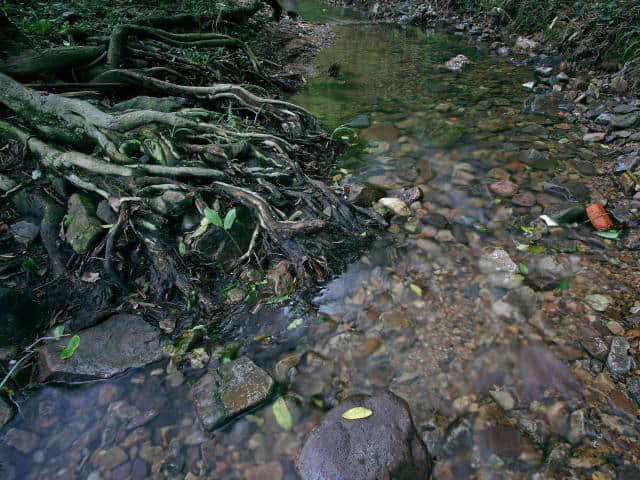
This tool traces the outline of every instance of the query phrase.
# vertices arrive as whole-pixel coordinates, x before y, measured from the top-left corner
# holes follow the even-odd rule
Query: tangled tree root
[[[210,294],[193,281],[194,262],[223,265],[227,271],[253,261],[261,268],[285,258],[293,268],[300,284],[327,273],[345,261],[344,254],[326,246],[340,244],[352,250],[369,224],[385,222],[373,211],[345,203],[339,194],[323,183],[331,164],[326,150],[330,140],[316,128],[312,115],[302,107],[267,95],[264,90],[234,81],[204,82],[203,78],[220,78],[212,68],[196,65],[168,48],[229,49],[244,68],[230,75],[234,78],[249,78],[273,87],[273,79],[263,74],[263,65],[244,42],[224,33],[211,32],[213,19],[187,15],[143,19],[140,23],[116,26],[109,38],[96,38],[93,45],[58,49],[11,58],[0,64],[0,104],[12,118],[0,121],[0,137],[22,143],[50,177],[67,180],[73,191],[85,191],[94,199],[106,201],[115,219],[101,239],[81,261],[71,253],[64,240],[64,208],[41,193],[23,192],[13,198],[41,221],[41,234],[54,274],[74,277],[71,269],[101,262],[105,280],[126,293],[143,274],[157,299],[167,299],[174,293],[189,299],[197,297],[202,310],[211,314],[217,307]],[[271,5],[277,18],[282,12],[277,2],[260,0],[248,7],[224,13],[217,20],[243,21],[265,4]],[[236,209],[242,213],[242,239],[230,224],[221,225],[210,219]],[[81,98],[92,92],[91,98],[104,99],[104,91],[115,95],[121,102],[91,102]],[[17,80],[43,76],[45,82],[26,84]],[[183,228],[187,217],[201,220]],[[202,29],[209,33],[189,32],[184,29]],[[220,251],[232,251],[233,255],[220,256]],[[215,249],[204,248],[214,239]]]

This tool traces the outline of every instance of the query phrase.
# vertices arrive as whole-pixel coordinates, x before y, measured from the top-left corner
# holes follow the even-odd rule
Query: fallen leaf
[[[70,340],[68,344],[65,348],[60,354],[60,358],[63,360],[66,360],[72,357],[79,345],[80,339],[79,335],[74,335]]]
[[[371,410],[365,407],[354,407],[349,409],[342,414],[342,418],[349,420],[355,420],[367,418],[374,414]]]
[[[276,421],[283,429],[288,431],[292,429],[293,425],[293,420],[290,412],[283,397],[279,397],[274,403],[272,407],[273,413],[275,417]]]

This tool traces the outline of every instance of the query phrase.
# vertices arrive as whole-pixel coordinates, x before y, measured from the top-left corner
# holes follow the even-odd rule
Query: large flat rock
[[[223,365],[213,371],[206,373],[194,386],[192,392],[196,408],[196,412],[205,430],[212,430],[225,423],[237,415],[267,399],[271,394],[274,386],[274,382],[270,375],[255,364],[248,357],[242,357]]]
[[[405,480],[426,479],[430,477],[431,461],[426,447],[416,430],[407,404],[404,400],[388,391],[383,391],[372,396],[366,395],[357,395],[349,398],[325,415],[322,420],[308,435],[296,463],[296,468],[303,480],[331,480],[338,479],[361,480]],[[355,407],[364,407],[373,411],[370,417],[354,420],[347,420],[342,417],[343,412]]]
[[[80,343],[74,355],[65,361],[60,358],[60,353],[67,346],[68,338],[48,344],[39,351],[39,368],[41,380],[60,380],[64,381],[97,378],[108,378],[132,368],[141,367],[158,360],[162,357],[162,343],[159,330],[145,322],[141,317],[127,314],[121,314],[113,316],[96,326],[79,332]]]

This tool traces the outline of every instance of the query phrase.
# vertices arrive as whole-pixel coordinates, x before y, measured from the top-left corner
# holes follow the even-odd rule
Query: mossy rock
[[[68,212],[70,223],[66,231],[66,237],[67,241],[75,252],[79,254],[85,254],[93,248],[97,242],[103,231],[100,220],[95,216],[96,207],[92,200],[88,197],[80,194],[75,194],[70,197],[68,204]]]

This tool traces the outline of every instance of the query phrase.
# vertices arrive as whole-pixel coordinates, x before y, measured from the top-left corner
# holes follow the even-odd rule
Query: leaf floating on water
[[[72,357],[79,345],[80,339],[79,335],[74,335],[70,340],[68,344],[65,348],[60,354],[60,358],[63,360],[66,360]]]
[[[303,324],[303,318],[296,318],[298,319],[294,319],[287,327],[287,330],[291,330],[296,328]]]
[[[285,398],[279,397],[274,403],[272,407],[273,413],[275,417],[276,421],[283,429],[288,431],[292,429],[293,425],[293,419],[284,399]]]
[[[371,410],[365,407],[354,407],[349,409],[342,414],[342,418],[349,420],[355,420],[367,418],[374,414]]]
[[[529,249],[530,245],[528,244],[521,243],[517,245],[516,249],[520,251],[526,251]]]
[[[521,274],[526,276],[529,272],[529,270],[527,266],[523,263],[520,263],[519,266],[519,270]]]
[[[410,288],[413,293],[418,296],[422,296],[423,290],[422,292],[422,288],[415,284],[410,284]]]

